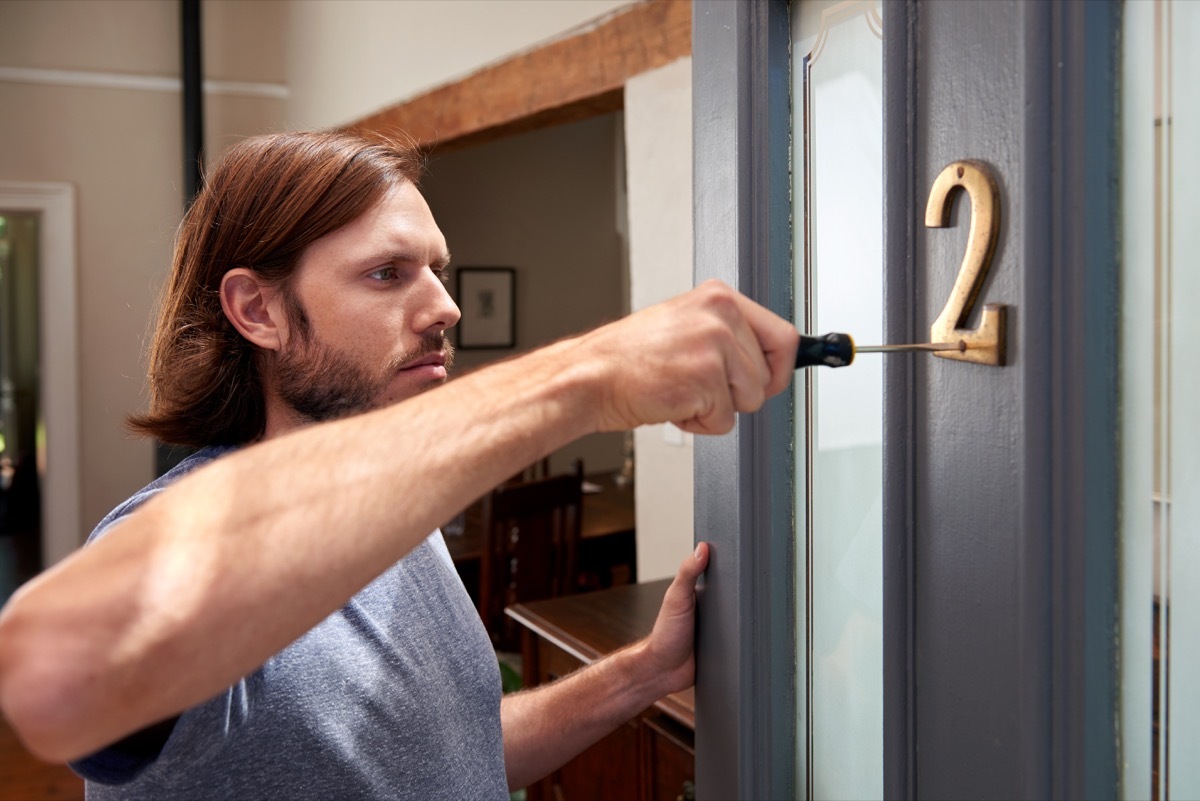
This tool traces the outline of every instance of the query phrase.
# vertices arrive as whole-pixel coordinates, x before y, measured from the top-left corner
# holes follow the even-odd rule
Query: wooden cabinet
[[[691,801],[694,797],[694,731],[681,725],[677,722],[658,713],[640,717],[640,726],[642,734],[642,798],[657,801]]]
[[[691,689],[660,700],[560,769],[528,790],[529,801],[672,801],[691,798],[694,779],[694,693]],[[527,687],[549,682],[649,634],[669,581],[667,580],[512,606],[507,613],[522,625],[524,683]]]

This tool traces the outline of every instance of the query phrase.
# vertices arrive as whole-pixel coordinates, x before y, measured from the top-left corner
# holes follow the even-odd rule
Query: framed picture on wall
[[[461,267],[456,273],[457,299],[462,315],[458,328],[458,348],[463,349],[502,349],[515,347],[515,269],[504,267]]]

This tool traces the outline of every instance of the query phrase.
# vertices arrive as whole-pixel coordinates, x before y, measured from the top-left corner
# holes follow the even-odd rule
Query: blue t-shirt
[[[440,532],[436,532],[356,595],[348,603],[226,691],[181,714],[157,756],[131,756],[129,751],[110,747],[71,765],[85,780],[88,800],[115,799],[423,799],[507,799],[499,710],[501,686],[496,658],[487,634],[451,562]],[[104,535],[118,521],[182,475],[228,452],[230,448],[205,448],[110,512],[88,540]],[[353,532],[330,531],[329,538],[353,536]]]

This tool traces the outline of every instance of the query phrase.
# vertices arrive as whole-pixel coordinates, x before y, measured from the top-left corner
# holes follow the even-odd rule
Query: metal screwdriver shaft
[[[928,351],[948,351],[952,350],[961,351],[966,351],[966,342],[960,341],[956,343],[931,343],[860,346],[855,347],[856,353],[882,353]]]
[[[926,343],[861,346],[856,346],[849,334],[835,332],[819,336],[801,335],[795,363],[796,369],[813,366],[843,367],[852,363],[856,353],[884,353],[946,351],[953,350],[966,351],[966,343],[962,341],[955,343]]]

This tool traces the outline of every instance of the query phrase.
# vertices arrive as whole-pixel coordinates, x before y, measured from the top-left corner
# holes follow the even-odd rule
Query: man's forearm
[[[501,707],[505,759],[510,790],[525,787],[547,775],[614,730],[671,691],[662,677],[647,673],[641,653],[646,643],[638,643],[550,684],[504,697]]]
[[[281,436],[226,457],[183,478],[114,527],[106,536],[23,587],[0,613],[0,709],[35,753],[51,761],[75,758],[214,696],[318,623],[425,538],[431,530],[505,477],[583,434],[669,421],[693,433],[725,433],[739,411],[752,411],[790,383],[798,334],[792,325],[714,281],[693,291],[571,340],[479,371],[399,405]]]
[[[664,598],[650,636],[592,665],[544,687],[505,697],[501,707],[505,759],[510,789],[518,789],[544,777],[662,697],[693,685],[694,677],[694,635],[697,580],[708,565],[708,544],[702,543],[682,563]]]
[[[143,726],[205,700],[248,673],[347,601],[353,594],[422,541],[436,526],[504,477],[589,430],[586,383],[572,375],[571,341],[533,356],[478,372],[389,409],[307,429],[240,451],[180,480],[119,524],[107,536],[24,587],[0,617],[0,705],[42,757],[63,760],[78,757]]]

